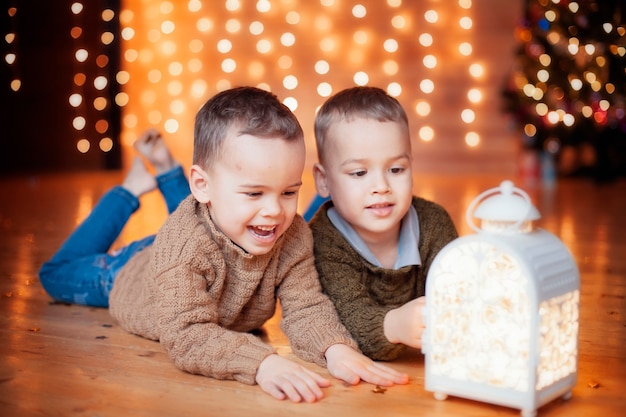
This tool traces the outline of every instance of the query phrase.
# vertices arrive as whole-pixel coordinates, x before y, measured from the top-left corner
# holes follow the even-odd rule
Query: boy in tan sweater
[[[118,265],[111,254],[77,253],[71,242],[80,242],[80,227],[40,273],[42,284],[55,300],[110,306],[110,312],[128,332],[159,341],[177,367],[185,371],[221,379],[233,379],[250,384],[258,383],[263,390],[278,399],[313,402],[323,397],[321,388],[329,385],[330,381],[290,360],[277,354],[274,348],[250,332],[263,325],[274,313],[279,298],[283,314],[281,326],[296,354],[304,359],[327,367],[331,375],[351,384],[361,380],[381,385],[409,382],[407,376],[370,360],[359,352],[356,344],[338,318],[331,302],[321,291],[314,264],[312,235],[305,221],[295,213],[305,159],[303,132],[295,116],[271,93],[252,87],[241,87],[216,94],[200,109],[196,117],[193,164],[189,173],[190,195],[181,202],[154,238],[135,251]],[[115,265],[105,273],[77,279],[78,284],[64,281],[57,271],[66,270],[79,258],[82,266],[109,262]],[[126,180],[126,186],[113,189],[120,195],[103,216],[111,216],[116,205],[127,205],[126,214],[138,208],[137,195],[151,188],[138,186],[138,181]],[[104,229],[107,223],[90,215],[86,229]]]

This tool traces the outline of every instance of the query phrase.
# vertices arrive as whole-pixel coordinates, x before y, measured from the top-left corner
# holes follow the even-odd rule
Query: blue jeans
[[[139,207],[139,199],[120,186],[116,186],[105,194],[82,224],[73,232],[53,257],[43,265],[39,272],[40,282],[48,294],[56,301],[108,308],[109,295],[115,278],[120,270],[134,254],[152,244],[155,236],[151,235],[110,253],[109,249],[118,237],[130,217]],[[182,200],[190,194],[189,185],[182,168],[179,166],[156,177],[158,187],[164,197],[169,213],[173,212]]]

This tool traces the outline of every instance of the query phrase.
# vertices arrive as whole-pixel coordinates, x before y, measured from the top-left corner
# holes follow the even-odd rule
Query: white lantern
[[[434,393],[436,399],[444,399],[451,395],[520,409],[523,417],[535,416],[539,407],[558,397],[569,398],[577,378],[577,361],[580,281],[578,268],[570,252],[555,235],[534,227],[532,222],[540,217],[527,194],[509,181],[503,181],[500,186],[483,192],[468,206],[466,218],[477,234],[460,237],[443,248],[434,260],[429,272],[426,287],[425,329],[422,350],[425,355],[425,389]],[[481,228],[476,226],[474,219],[481,220]]]

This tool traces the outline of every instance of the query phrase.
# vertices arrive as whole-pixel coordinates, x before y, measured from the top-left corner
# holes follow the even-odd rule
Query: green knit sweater
[[[332,224],[327,215],[327,211],[332,205],[332,201],[325,203],[316,214],[310,223],[314,239],[315,262],[323,289],[333,302],[341,320],[356,340],[364,354],[375,360],[391,360],[397,358],[405,346],[400,344],[392,344],[385,338],[383,324],[387,312],[425,294],[425,284],[428,271],[436,254],[448,243],[458,236],[456,229],[449,215],[440,205],[414,196],[412,203],[416,210],[419,221],[420,236],[418,247],[422,262],[422,266],[406,266],[396,270],[374,266],[363,258],[358,253]]]
[[[177,367],[185,371],[221,379],[232,379],[254,385],[256,372],[261,361],[275,352],[274,348],[249,332],[259,328],[275,313],[277,298],[281,301],[282,315],[281,328],[289,340],[295,353],[303,359],[325,366],[325,351],[333,344],[342,343],[357,349],[356,344],[339,320],[331,302],[322,292],[314,265],[312,235],[305,221],[299,215],[268,254],[260,256],[249,255],[217,229],[211,219],[206,204],[200,204],[191,196],[184,200],[159,231],[153,245],[136,254],[119,273],[110,295],[110,311],[124,329],[132,333],[159,341]]]

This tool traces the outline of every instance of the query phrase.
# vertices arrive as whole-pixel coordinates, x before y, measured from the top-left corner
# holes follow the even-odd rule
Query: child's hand
[[[322,398],[323,394],[320,387],[329,387],[330,381],[290,360],[276,354],[272,354],[264,359],[259,366],[255,379],[259,386],[267,393],[280,400],[287,398],[294,402],[299,402],[303,400],[307,402],[314,402]]]
[[[426,304],[426,297],[419,297],[394,310],[390,310],[386,315],[384,321],[384,334],[391,343],[401,343],[414,348],[421,348],[422,336],[425,326],[422,312]]]
[[[345,344],[336,344],[331,346],[326,350],[327,368],[331,375],[352,385],[358,384],[360,380],[378,385],[386,386],[390,386],[394,384],[404,384],[408,383],[408,375],[394,370],[394,369],[373,361]]]

